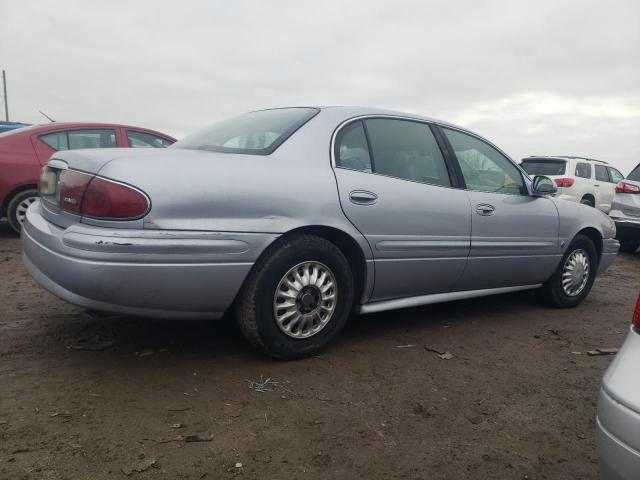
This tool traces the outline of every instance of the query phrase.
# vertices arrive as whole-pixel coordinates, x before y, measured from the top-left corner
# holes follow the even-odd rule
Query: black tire
[[[348,261],[340,250],[332,243],[320,237],[304,234],[297,234],[279,240],[260,258],[249,275],[235,303],[236,315],[239,327],[243,334],[253,345],[266,354],[279,359],[289,360],[302,358],[314,355],[323,350],[327,345],[343,328],[351,311],[354,297],[354,280]],[[294,267],[302,263],[311,261],[320,263],[327,267],[334,276],[337,287],[337,299],[333,312],[325,326],[313,335],[306,338],[293,338],[283,332],[277,323],[274,311],[274,299],[278,286],[285,275]]]
[[[22,224],[19,217],[21,217],[19,210],[24,206],[24,202],[28,202],[29,200],[38,198],[38,191],[34,189],[30,189],[17,193],[10,201],[7,208],[7,219],[10,226],[16,233],[20,233]]]
[[[584,235],[578,233],[567,249],[562,259],[553,275],[543,286],[540,291],[542,297],[545,302],[553,306],[560,308],[569,308],[574,307],[581,303],[589,293],[592,287],[597,273],[598,265],[598,260],[596,248],[591,239]],[[583,250],[587,255],[589,259],[589,275],[586,283],[581,292],[573,296],[568,295],[564,290],[562,284],[562,275],[565,264],[570,256],[577,250]]]
[[[620,241],[620,252],[629,253],[635,253],[640,246],[640,242],[634,241],[630,241],[626,240],[624,241]]]
[[[586,205],[590,206],[595,208],[595,201],[592,197],[588,196],[586,196],[581,199],[580,203]]]

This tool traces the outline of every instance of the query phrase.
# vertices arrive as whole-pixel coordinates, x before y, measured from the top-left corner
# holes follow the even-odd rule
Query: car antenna
[[[51,122],[55,123],[55,120],[53,119],[42,111],[40,110],[39,109],[39,113],[43,115],[45,117]]]

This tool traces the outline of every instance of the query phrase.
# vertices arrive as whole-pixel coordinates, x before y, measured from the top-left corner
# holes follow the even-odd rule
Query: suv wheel
[[[26,212],[29,207],[38,197],[38,192],[34,189],[29,189],[21,192],[14,196],[9,203],[7,209],[7,216],[8,222],[12,229],[18,233],[20,232],[23,223],[26,217]]]
[[[591,290],[598,268],[597,252],[593,243],[588,237],[578,234],[568,247],[561,261],[552,277],[545,283],[541,290],[542,297],[547,303],[560,308],[568,308],[576,306],[581,303]]]
[[[303,234],[289,237],[282,240],[257,262],[249,276],[236,302],[236,312],[238,324],[245,337],[255,346],[266,354],[281,359],[297,359],[317,354],[341,331],[345,324],[352,307],[354,296],[354,281],[348,262],[343,253],[332,243],[320,237]]]

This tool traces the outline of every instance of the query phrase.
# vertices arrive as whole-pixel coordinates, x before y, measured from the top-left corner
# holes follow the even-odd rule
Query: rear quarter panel
[[[0,202],[5,205],[14,191],[30,185],[37,185],[40,171],[40,166],[27,134],[16,133],[8,137],[0,138]]]

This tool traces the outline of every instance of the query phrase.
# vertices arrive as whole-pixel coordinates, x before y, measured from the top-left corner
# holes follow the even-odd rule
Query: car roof
[[[556,155],[551,156],[530,156],[522,159],[522,161],[531,160],[562,160],[566,161],[571,160],[581,160],[585,161],[596,162],[604,164],[608,164],[608,162],[596,159],[585,157],[578,156]]]
[[[10,135],[31,134],[39,134],[61,130],[80,129],[105,128],[119,128],[132,129],[155,134],[175,141],[175,138],[162,132],[147,128],[123,124],[106,123],[98,122],[53,122],[45,124],[37,124],[23,127],[8,131],[3,135],[12,134]]]

